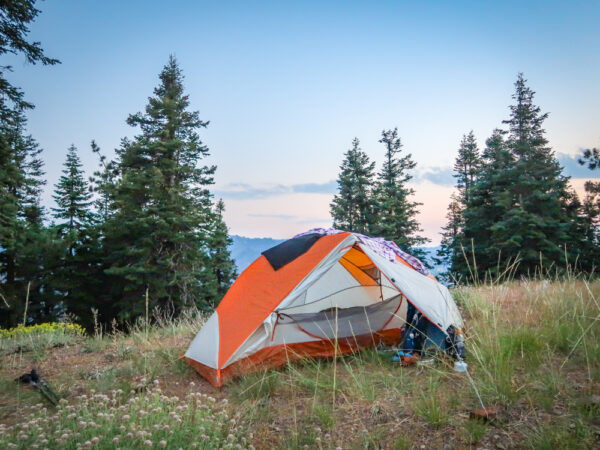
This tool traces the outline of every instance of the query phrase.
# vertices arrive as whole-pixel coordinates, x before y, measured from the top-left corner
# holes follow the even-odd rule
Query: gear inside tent
[[[446,336],[452,330],[462,328],[463,324],[460,314],[447,288],[436,281],[419,260],[399,249],[395,243],[358,234],[331,229],[313,229],[264,252],[237,279],[191,343],[185,355],[187,362],[217,388],[234,377],[308,357],[327,357],[355,352],[360,349],[381,344],[394,345],[400,343],[409,303]]]

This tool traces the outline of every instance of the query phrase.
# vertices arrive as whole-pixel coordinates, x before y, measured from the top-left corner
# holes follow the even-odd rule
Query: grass
[[[433,365],[403,368],[390,361],[392,353],[373,349],[329,360],[307,360],[275,370],[249,374],[216,391],[179,359],[205,318],[192,310],[176,320],[157,316],[151,325],[142,320],[132,325],[130,333],[100,330],[91,337],[51,334],[0,340],[0,424],[0,449],[11,443],[23,448],[38,446],[76,448],[88,445],[94,448],[112,448],[118,446],[111,440],[118,436],[121,448],[140,448],[149,439],[155,448],[165,441],[166,448],[215,447],[234,446],[264,448],[443,448],[445,444],[453,448],[593,448],[599,446],[600,408],[600,282],[572,279],[551,281],[524,281],[453,289],[453,294],[465,318],[469,370],[486,406],[495,406],[499,414],[491,424],[469,418],[469,412],[480,406],[474,391],[464,374],[453,372],[451,360],[439,357]],[[42,398],[28,387],[13,383],[13,379],[34,366],[68,402],[57,409],[39,404]],[[65,418],[74,412],[95,425],[82,428]],[[30,427],[26,431],[15,425],[26,417]],[[138,418],[140,410],[148,413]]]
[[[8,355],[13,353],[30,352],[36,352],[35,359],[41,359],[46,349],[73,344],[75,342],[80,342],[85,333],[84,329],[80,325],[69,323],[43,323],[38,325],[28,326],[20,325],[14,328],[6,330],[0,328],[0,355]]]
[[[182,399],[176,396],[165,396],[156,381],[151,389],[144,393],[130,396],[120,389],[110,391],[109,395],[92,392],[76,397],[72,404],[63,398],[57,408],[50,410],[42,404],[23,407],[23,416],[19,422],[9,426],[0,424],[0,447],[5,448],[108,448],[121,447],[131,449],[154,447],[165,448],[199,448],[232,447],[246,442],[237,425],[238,418],[232,417],[213,398],[200,393],[191,392]]]

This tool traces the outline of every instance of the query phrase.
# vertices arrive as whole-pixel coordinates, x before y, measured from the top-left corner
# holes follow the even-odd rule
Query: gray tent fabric
[[[315,313],[288,314],[281,314],[279,320],[283,323],[295,322],[301,330],[313,336],[325,339],[347,338],[370,334],[374,333],[383,329],[389,320],[391,320],[400,307],[402,296],[399,295],[391,299],[371,305],[339,309],[332,309]]]

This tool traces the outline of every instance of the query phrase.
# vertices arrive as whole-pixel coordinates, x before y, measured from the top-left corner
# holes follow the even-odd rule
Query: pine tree
[[[90,189],[84,175],[76,147],[72,145],[68,150],[63,172],[53,195],[57,207],[52,209],[56,224],[54,228],[57,234],[59,251],[52,265],[52,287],[59,296],[57,300],[58,306],[78,317],[80,322],[88,327],[92,325],[92,308],[98,308],[99,304],[98,295],[102,280],[102,275],[99,267],[100,245],[97,226],[91,208],[92,202]]]
[[[377,222],[373,229],[373,234],[395,242],[404,251],[411,252],[419,256],[423,256],[416,247],[429,241],[418,234],[422,231],[416,217],[420,203],[410,200],[415,191],[406,184],[413,178],[410,173],[416,166],[411,154],[400,156],[403,148],[396,128],[392,130],[383,130],[379,142],[385,144],[386,152],[382,169],[378,177],[375,199]]]
[[[52,208],[54,218],[59,222],[59,228],[66,234],[76,231],[87,225],[91,222],[91,214],[90,209],[91,203],[91,194],[83,173],[81,169],[82,165],[75,146],[71,145],[68,150],[66,160],[64,165],[63,174],[55,188],[55,194],[52,196],[57,204],[57,208]]]
[[[470,191],[475,183],[477,174],[480,166],[480,158],[479,151],[473,131],[470,131],[469,134],[463,136],[459,147],[458,154],[454,167],[454,175],[457,179],[457,187],[460,193],[462,203],[467,204],[470,199]]]
[[[453,271],[451,264],[457,252],[462,253],[461,247],[464,243],[464,220],[463,215],[467,205],[470,201],[472,197],[472,191],[475,185],[481,166],[481,159],[475,137],[472,130],[467,135],[463,135],[458,151],[458,154],[454,166],[454,172],[453,176],[457,179],[457,192],[453,194],[449,206],[447,216],[447,225],[443,228],[441,245],[438,251],[438,261],[450,265],[448,273],[445,275],[450,279],[456,279],[458,274]]]
[[[523,75],[519,74],[515,86],[514,103],[511,107],[511,117],[503,122],[510,127],[507,144],[516,161],[510,170],[509,177],[512,181],[509,191],[511,204],[503,218],[493,226],[494,238],[500,251],[505,255],[515,257],[519,254],[520,262],[517,274],[528,274],[533,275],[540,264],[547,266],[552,263],[565,267],[565,246],[574,239],[568,232],[568,224],[575,218],[568,213],[569,206],[568,177],[562,176],[562,169],[548,144],[543,127],[543,123],[548,115],[532,102],[535,94],[527,85]]]
[[[208,122],[200,121],[198,112],[188,111],[189,101],[183,90],[183,76],[175,58],[171,57],[160,74],[160,81],[144,112],[129,116],[127,123],[141,131],[132,141],[124,140],[117,152],[115,168],[119,175],[108,187],[112,213],[103,228],[108,266],[107,273],[113,277],[113,297],[118,299],[116,304],[121,319],[131,319],[142,314],[144,310],[144,296],[147,288],[149,294],[150,308],[157,307],[177,313],[181,308],[199,303],[203,297],[203,287],[200,282],[206,259],[204,251],[210,229],[211,201],[207,186],[213,183],[214,166],[198,166],[209,152],[198,136],[198,130],[207,126]]]
[[[221,198],[214,207],[211,229],[207,244],[208,256],[208,262],[205,267],[207,273],[205,277],[205,285],[210,288],[205,289],[205,294],[206,304],[210,309],[214,309],[223,297],[237,276],[237,269],[235,263],[231,257],[229,248],[232,244],[232,240],[229,235],[227,226],[223,218],[223,214],[225,207],[223,200]]]
[[[504,267],[497,265],[501,250],[495,244],[491,228],[500,221],[510,206],[510,198],[508,192],[512,184],[512,180],[509,175],[514,162],[514,158],[507,145],[505,139],[506,132],[497,128],[486,142],[486,146],[481,156],[480,168],[475,177],[475,182],[471,187],[468,201],[462,196],[463,211],[462,218],[463,231],[453,242],[452,249],[452,262],[450,271],[454,279],[463,281],[483,278],[486,271],[493,275],[497,275],[498,270],[503,271]]]
[[[488,276],[497,277],[516,262],[511,273],[515,275],[535,276],[542,267],[563,267],[576,259],[581,247],[582,237],[577,230],[579,203],[575,194],[568,188],[568,178],[561,174],[562,170],[546,139],[543,124],[548,115],[533,103],[534,93],[527,85],[521,73],[515,82],[514,105],[510,106],[510,118],[503,122],[509,126],[508,133],[496,130],[488,142],[482,158],[481,169],[477,175],[464,211],[464,234],[453,254],[452,271],[466,280],[481,280]]]
[[[581,233],[585,237],[585,241],[582,250],[580,259],[582,259],[581,268],[588,272],[598,272],[600,263],[600,182],[596,181],[587,181],[584,186],[586,194],[584,201],[581,207],[580,221]],[[600,150],[596,148],[584,150],[579,160],[580,165],[587,165],[590,170],[600,170]]]
[[[439,250],[434,261],[438,265],[443,265],[448,267],[447,273],[443,275],[448,282],[452,281],[453,275],[451,269],[452,260],[455,250],[461,239],[463,231],[464,221],[463,215],[465,207],[460,196],[456,192],[451,195],[451,199],[446,216],[446,224],[442,229],[442,237]]]
[[[45,56],[39,42],[28,42],[27,37],[29,26],[40,12],[35,6],[36,0],[4,0],[0,6],[0,56],[7,54],[23,54],[29,64],[40,63],[44,65],[51,65],[59,63],[59,61]],[[11,66],[0,66],[0,113],[5,114],[19,114],[24,109],[33,108],[31,104],[25,101],[22,91],[10,83],[5,76],[5,72],[13,71]]]
[[[371,162],[367,154],[361,149],[359,139],[355,138],[352,142],[352,147],[346,152],[344,161],[340,167],[341,170],[337,181],[338,185],[338,192],[330,205],[330,209],[333,220],[333,227],[341,229],[366,234],[370,232],[374,223],[374,214],[372,200],[373,183],[375,163]]]
[[[43,164],[39,155],[41,151],[34,139],[25,133],[26,120],[22,110],[13,110],[0,121],[0,241],[3,251],[0,252],[0,308],[7,310],[2,319],[3,325],[13,325],[23,313],[24,299],[26,295],[26,286],[31,282],[30,289],[31,300],[28,317],[35,318],[49,314],[49,303],[44,292],[44,259],[49,243],[43,224],[44,211],[40,204],[40,195],[44,180]]]

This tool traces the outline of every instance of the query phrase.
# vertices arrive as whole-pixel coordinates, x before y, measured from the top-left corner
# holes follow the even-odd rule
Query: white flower
[[[146,440],[145,442],[144,440],[144,445],[148,447],[152,447],[153,445],[152,441],[148,440]]]
[[[161,440],[158,445],[161,447],[163,447],[163,448],[167,446],[167,442],[165,440]]]

